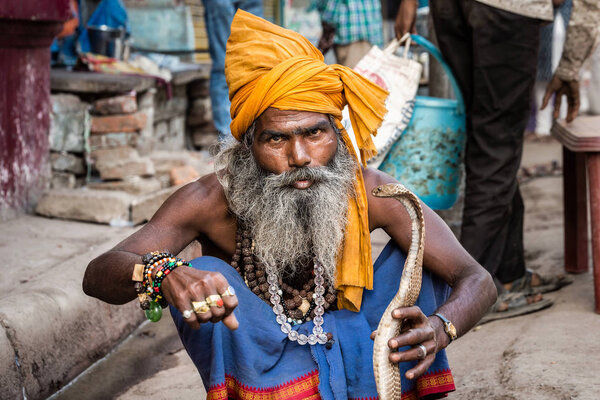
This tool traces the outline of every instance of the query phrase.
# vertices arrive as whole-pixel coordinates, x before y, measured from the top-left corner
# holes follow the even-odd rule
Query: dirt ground
[[[554,306],[530,315],[492,322],[474,329],[451,345],[447,350],[457,389],[449,398],[454,399],[584,399],[591,400],[600,398],[600,336],[600,315],[593,313],[593,275],[589,272],[574,277],[573,284],[557,292],[545,295],[554,301]],[[60,399],[79,398],[84,392],[87,398],[116,398],[121,400],[196,399],[206,398],[199,376],[177,338],[169,316],[157,324],[144,324],[103,362],[99,363],[56,397]],[[561,273],[563,265],[562,176],[549,176],[527,180],[521,187],[526,207],[525,244],[528,267],[541,273]],[[560,146],[555,142],[530,142],[526,143],[523,164],[527,166],[561,159]],[[385,240],[379,235],[376,240],[379,247]],[[152,357],[140,355],[153,353]]]

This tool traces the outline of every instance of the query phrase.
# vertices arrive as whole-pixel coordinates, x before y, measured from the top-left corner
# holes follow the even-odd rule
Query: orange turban
[[[350,153],[356,157],[350,138],[341,123],[342,110],[347,104],[355,137],[363,162],[377,153],[370,134],[375,134],[385,114],[386,91],[345,66],[324,64],[322,53],[300,34],[277,26],[242,10],[238,10],[233,20],[225,57],[225,71],[231,103],[231,130],[234,137],[239,140],[256,119],[269,107],[284,110],[306,111],[332,115],[335,119]],[[339,257],[336,276],[336,288],[338,292],[338,307],[358,311],[361,305],[363,289],[372,289],[373,276],[367,200],[361,168],[357,167],[355,185],[356,196],[349,201],[348,220],[343,247]]]

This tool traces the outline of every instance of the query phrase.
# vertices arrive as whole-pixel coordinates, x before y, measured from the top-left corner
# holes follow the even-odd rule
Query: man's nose
[[[295,140],[292,140],[290,144],[291,147],[288,156],[288,163],[289,167],[296,168],[304,167],[310,164],[311,158],[307,148],[301,139],[295,137]]]

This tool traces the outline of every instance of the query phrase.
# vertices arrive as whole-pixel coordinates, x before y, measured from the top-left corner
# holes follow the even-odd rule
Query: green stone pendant
[[[162,308],[157,302],[153,301],[149,303],[151,304],[150,305],[149,309],[145,310],[145,314],[148,320],[152,322],[157,322],[161,319],[162,315]]]

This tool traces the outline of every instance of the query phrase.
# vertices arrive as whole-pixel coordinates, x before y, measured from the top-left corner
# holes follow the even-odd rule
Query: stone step
[[[128,177],[139,176],[151,176],[155,174],[154,166],[150,158],[146,157],[139,157],[137,158],[123,159],[110,162],[101,163],[96,165],[96,168],[99,172],[102,180],[121,180]]]
[[[44,193],[36,208],[36,213],[44,216],[71,220],[75,220],[108,224],[119,224],[130,221],[130,206],[134,197],[124,192],[103,190],[83,189],[53,189]]]
[[[37,214],[49,217],[106,224],[117,226],[135,225],[149,220],[167,198],[177,190],[180,186],[173,186],[143,195],[137,196],[121,191],[115,190],[83,189],[53,189],[45,192],[40,200],[36,209]]]
[[[160,181],[154,177],[145,178],[137,176],[128,177],[123,180],[109,181],[88,182],[87,187],[91,189],[121,191],[125,192],[132,195],[145,195],[153,193],[161,189],[162,187]]]

